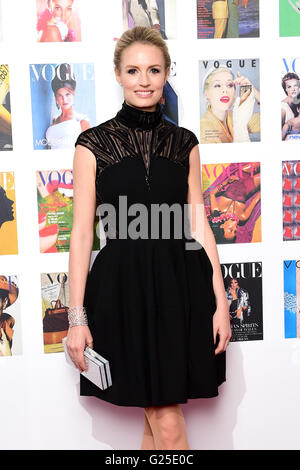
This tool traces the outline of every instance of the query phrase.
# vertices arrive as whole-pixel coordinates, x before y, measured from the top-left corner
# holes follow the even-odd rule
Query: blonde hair
[[[151,28],[140,26],[136,26],[130,29],[129,29],[122,34],[120,38],[117,42],[115,47],[114,56],[114,65],[117,70],[120,71],[120,67],[122,54],[125,49],[133,44],[137,42],[143,44],[148,44],[153,45],[159,48],[163,54],[165,62],[165,69],[171,66],[171,60],[166,42],[165,42],[160,33],[156,30]]]
[[[229,72],[234,79],[234,75],[232,71],[232,70],[226,67],[221,67],[219,68],[213,69],[206,77],[203,84],[203,92],[207,91],[210,86],[213,79],[216,74],[220,72]]]

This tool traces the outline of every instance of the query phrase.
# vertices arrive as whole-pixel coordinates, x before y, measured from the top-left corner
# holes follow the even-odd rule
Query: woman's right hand
[[[80,372],[87,370],[83,352],[87,344],[93,350],[93,339],[91,335],[90,330],[87,326],[72,326],[68,331],[66,343],[69,355],[71,359]]]

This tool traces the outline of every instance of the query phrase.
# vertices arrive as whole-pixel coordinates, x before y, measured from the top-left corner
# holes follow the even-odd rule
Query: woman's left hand
[[[213,328],[214,344],[216,344],[216,338],[218,333],[219,337],[219,342],[217,347],[215,350],[216,355],[225,351],[228,345],[231,338],[232,334],[230,323],[230,317],[228,307],[223,307],[225,308],[218,307],[213,317]]]

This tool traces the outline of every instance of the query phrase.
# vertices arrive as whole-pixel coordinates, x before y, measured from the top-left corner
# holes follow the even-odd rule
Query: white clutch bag
[[[109,361],[104,358],[96,352],[89,347],[87,345],[84,351],[84,356],[87,367],[86,371],[80,373],[101,389],[104,390],[113,384],[112,383]],[[62,340],[65,356],[68,363],[73,366],[76,367],[70,357],[67,349],[66,342],[67,337],[64,337]]]

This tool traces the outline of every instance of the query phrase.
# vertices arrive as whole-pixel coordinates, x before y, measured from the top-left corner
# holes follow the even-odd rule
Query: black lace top
[[[79,144],[85,146],[94,153],[96,160],[96,191],[97,205],[104,201],[101,192],[100,180],[104,170],[129,158],[142,158],[145,166],[145,179],[148,189],[151,189],[151,178],[150,163],[151,159],[163,158],[173,162],[185,168],[188,175],[189,167],[189,155],[192,148],[199,143],[197,138],[193,132],[172,123],[162,117],[162,111],[159,104],[154,112],[143,111],[129,105],[124,101],[121,109],[115,117],[97,126],[87,129],[80,134],[75,142],[75,146]]]

